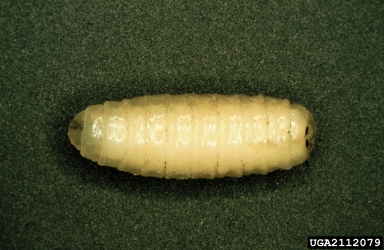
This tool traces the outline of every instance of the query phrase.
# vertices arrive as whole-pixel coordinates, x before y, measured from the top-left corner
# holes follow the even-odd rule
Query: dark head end
[[[83,131],[84,125],[84,121],[85,113],[84,111],[80,111],[82,112],[78,113],[70,124],[69,127],[68,135],[72,144],[79,150],[81,149],[81,139]]]

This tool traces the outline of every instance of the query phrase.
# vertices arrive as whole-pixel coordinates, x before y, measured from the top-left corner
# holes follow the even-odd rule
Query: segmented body
[[[187,95],[162,95],[138,97],[117,102],[106,102],[102,105],[94,105],[79,113],[71,124],[69,134],[71,141],[81,152],[83,156],[99,163],[138,175],[182,179],[193,178],[238,177],[254,173],[264,174],[279,169],[290,169],[306,160],[313,146],[315,135],[315,125],[312,115],[302,106],[294,104],[285,99],[277,99],[259,96],[234,95],[230,96],[213,94],[207,95],[185,94]]]

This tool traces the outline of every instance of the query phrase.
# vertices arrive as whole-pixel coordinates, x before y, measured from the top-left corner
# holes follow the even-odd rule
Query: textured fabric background
[[[384,235],[383,191],[384,163],[384,113],[383,109],[384,79],[384,1],[177,1],[20,1],[2,0],[0,4],[0,171],[0,249],[233,249],[304,249],[309,235]],[[76,113],[90,105],[143,95],[167,93],[178,94],[191,92],[206,93],[263,95],[285,98],[303,105],[313,112],[318,128],[318,136],[314,151],[307,162],[288,171],[279,171],[263,176],[254,175],[238,179],[192,180],[181,181],[139,177],[101,166],[82,157],[70,143],[67,134],[68,125]]]

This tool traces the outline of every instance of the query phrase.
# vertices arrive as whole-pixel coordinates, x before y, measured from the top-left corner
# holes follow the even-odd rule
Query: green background
[[[0,160],[0,245],[2,249],[178,249],[186,248],[203,249],[306,249],[308,235],[384,235],[383,191],[384,163],[384,118],[383,105],[384,81],[384,1],[136,1],[0,1],[0,137],[1,141]],[[306,106],[314,115],[318,129],[317,141],[308,161],[288,171],[279,171],[263,176],[254,175],[238,179],[230,178],[210,180],[170,180],[140,177],[98,165],[80,156],[67,137],[68,125],[76,113],[90,105],[144,95],[193,93],[206,93],[264,95],[288,99]]]

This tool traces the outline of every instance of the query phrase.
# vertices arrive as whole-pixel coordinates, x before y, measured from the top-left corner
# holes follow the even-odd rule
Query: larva
[[[126,99],[121,102],[106,102],[102,105],[93,105],[78,113],[70,124],[68,133],[71,143],[80,151],[81,155],[99,164],[113,167],[136,175],[182,179],[194,178],[237,177],[252,174],[264,174],[279,169],[290,169],[306,160],[314,145],[316,128],[312,114],[301,105],[291,103],[285,99],[277,99],[260,96],[228,95],[211,94],[207,95],[186,94],[184,95],[166,95],[144,96],[131,99]]]

